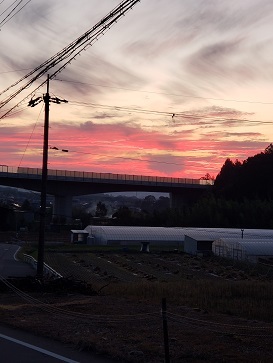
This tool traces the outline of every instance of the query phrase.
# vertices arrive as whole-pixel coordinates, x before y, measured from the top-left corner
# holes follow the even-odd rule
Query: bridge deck
[[[212,180],[181,178],[166,177],[152,176],[134,175],[122,174],[104,173],[88,172],[78,171],[60,170],[48,169],[48,180],[55,180],[78,181],[84,182],[97,181],[101,183],[108,183],[109,181],[112,183],[126,184],[128,183],[145,184],[147,183],[157,185],[190,185],[203,186],[214,185]],[[42,169],[38,168],[20,167],[12,167],[4,165],[0,165],[0,177],[7,177],[19,178],[40,179],[42,174]]]

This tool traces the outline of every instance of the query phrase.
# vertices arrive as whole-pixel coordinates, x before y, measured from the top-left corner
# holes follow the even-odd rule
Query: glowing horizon
[[[49,155],[48,168],[53,169],[189,178],[199,178],[207,174],[216,177],[227,158],[241,161],[263,151],[271,142],[273,134],[271,117],[273,102],[271,97],[273,73],[270,68],[273,38],[273,4],[265,0],[258,3],[252,0],[230,1],[227,5],[215,0],[209,2],[197,0],[194,4],[190,1],[173,0],[170,8],[168,1],[143,0],[95,44],[69,65],[56,79],[50,82],[50,95],[69,100],[68,104],[50,105]],[[1,87],[0,91],[40,64],[82,34],[121,1],[102,2],[98,0],[65,1],[41,0],[37,3],[31,3],[1,29],[1,49],[6,49],[1,56]],[[41,167],[42,161],[43,127],[43,113],[42,104],[28,109],[25,104],[22,111],[1,120],[1,164],[12,166]],[[41,96],[45,89],[41,89],[34,96]],[[61,149],[69,150],[65,154]]]

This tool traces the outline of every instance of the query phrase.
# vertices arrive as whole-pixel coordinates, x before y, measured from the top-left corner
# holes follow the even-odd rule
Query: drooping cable
[[[23,85],[10,95],[0,102],[0,110],[24,90],[32,85],[33,83],[62,62],[65,62],[49,76],[51,80],[72,62],[80,53],[88,48],[102,36],[123,16],[137,4],[141,0],[124,0],[94,26],[66,47],[47,60],[23,77],[5,89],[0,94],[0,96],[7,92],[12,88],[20,84],[21,82],[26,81]],[[3,114],[0,118],[1,119],[5,117],[15,108],[21,103],[19,102],[8,111]],[[44,85],[46,80],[36,88],[24,100],[29,97],[32,93]]]
[[[13,14],[12,14],[19,5],[21,4],[22,0],[21,0],[18,5],[16,5],[12,11],[7,15],[5,19],[3,19],[0,23],[0,27],[2,27],[7,23],[16,15],[30,2],[32,1],[30,0],[28,0],[27,3],[26,3],[19,9]]]

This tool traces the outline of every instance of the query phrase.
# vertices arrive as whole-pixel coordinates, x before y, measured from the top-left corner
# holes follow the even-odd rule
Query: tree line
[[[80,220],[83,228],[90,224],[95,224],[99,223],[117,225],[162,226],[184,226],[236,228],[273,228],[273,147],[271,143],[264,151],[241,162],[237,160],[233,161],[228,157],[215,179],[213,187],[200,198],[194,202],[185,202],[180,204],[178,208],[174,209],[170,207],[170,201],[168,197],[160,196],[157,200],[153,195],[149,195],[142,199],[130,197],[119,197],[115,199],[106,195],[96,202],[96,208],[92,213],[79,204],[73,208],[73,219]],[[14,214],[14,209],[2,201],[0,205],[0,230],[11,229],[20,227],[20,220]],[[32,207],[27,199],[22,204],[20,210],[31,211]],[[211,178],[207,173],[205,177],[205,179]],[[116,207],[113,210],[113,203]],[[49,215],[48,220],[52,220]]]
[[[183,203],[176,209],[167,208],[164,210],[151,209],[147,214],[142,216],[141,220],[132,218],[130,223],[136,223],[145,225],[164,226],[186,226],[236,228],[273,228],[273,146],[271,143],[264,151],[241,162],[238,160],[233,161],[229,158],[227,158],[215,180],[214,184],[211,190],[193,203]],[[125,222],[121,215],[118,222]],[[206,173],[206,179],[211,177]]]

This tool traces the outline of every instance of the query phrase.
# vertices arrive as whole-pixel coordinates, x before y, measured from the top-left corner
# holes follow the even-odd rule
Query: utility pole
[[[40,205],[40,219],[39,234],[38,247],[37,270],[37,278],[43,280],[44,256],[45,229],[46,221],[46,201],[47,183],[48,147],[49,120],[49,106],[50,102],[49,89],[49,75],[47,75],[47,85],[46,94],[44,94],[43,99],[45,106],[44,128],[43,151],[42,174],[41,194]]]
[[[60,99],[56,97],[54,98],[50,97],[49,90],[49,75],[47,75],[47,81],[46,92],[43,96],[43,99],[40,97],[30,100],[28,106],[35,107],[39,103],[43,101],[45,105],[44,128],[43,149],[42,172],[41,190],[40,207],[40,217],[39,234],[38,247],[37,270],[37,275],[36,275],[39,280],[43,280],[44,274],[44,253],[45,237],[46,215],[46,206],[47,186],[48,164],[48,146],[49,124],[49,110],[50,102],[53,102],[59,104],[63,102],[67,103],[68,101]]]

